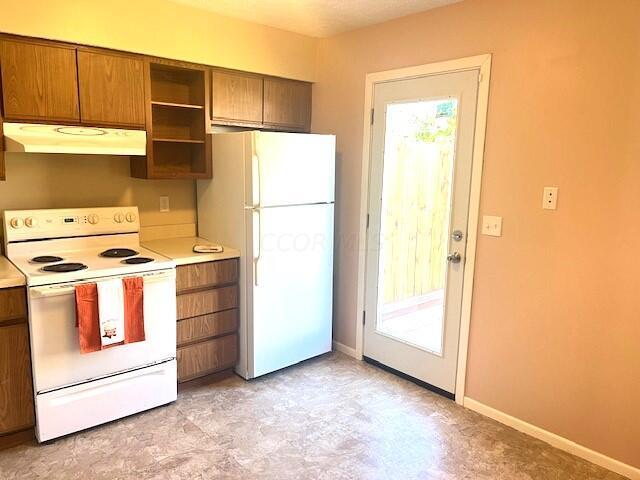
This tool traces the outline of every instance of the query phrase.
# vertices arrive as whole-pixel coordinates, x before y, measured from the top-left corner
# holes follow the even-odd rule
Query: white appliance
[[[6,152],[45,153],[90,154],[140,156],[146,155],[146,132],[142,130],[133,130],[76,126],[12,123],[3,123]]]
[[[175,264],[170,260],[140,246],[138,212],[137,207],[5,211],[3,223],[6,255],[25,275],[27,280],[30,339],[36,418],[36,437],[41,442],[174,401],[177,397],[176,370],[176,309]],[[144,281],[144,301],[145,341],[123,345],[87,354],[80,353],[75,314],[75,286],[82,283],[141,275]]]
[[[241,250],[240,287],[241,300],[240,343],[240,358],[236,372],[247,380],[331,351],[332,325],[333,252],[335,169],[335,136],[250,131],[250,132],[213,134],[213,180],[198,180],[198,228],[201,236]]]

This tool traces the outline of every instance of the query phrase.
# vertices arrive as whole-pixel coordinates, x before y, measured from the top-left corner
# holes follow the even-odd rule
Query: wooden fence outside
[[[383,304],[398,302],[415,296],[419,296],[444,287],[446,276],[452,171],[454,154],[452,144],[413,142],[400,142],[394,152],[385,152],[385,162],[383,192],[381,246],[381,259]]]

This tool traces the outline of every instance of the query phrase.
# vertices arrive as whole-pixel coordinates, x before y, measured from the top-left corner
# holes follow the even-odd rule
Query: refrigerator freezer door
[[[268,132],[254,132],[253,142],[254,154],[247,159],[253,181],[248,186],[250,190],[247,200],[248,205],[263,207],[333,202],[335,186],[335,136],[329,135],[300,134]]]
[[[249,317],[253,319],[251,333],[253,350],[249,361],[249,377],[256,377],[330,351],[332,334],[333,244],[334,204],[309,205],[269,208],[246,211],[252,216],[253,230],[253,265],[247,265],[247,287],[251,297]]]

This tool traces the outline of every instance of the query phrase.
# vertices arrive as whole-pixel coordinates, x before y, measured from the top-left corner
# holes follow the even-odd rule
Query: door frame
[[[492,54],[474,56],[434,63],[366,74],[363,127],[363,145],[358,253],[356,317],[356,344],[355,355],[357,359],[363,360],[364,338],[364,325],[360,319],[364,316],[365,304],[367,237],[367,219],[369,204],[369,195],[372,127],[371,122],[374,86],[379,83],[417,78],[431,75],[470,70],[480,70],[474,138],[473,142],[472,171],[467,232],[466,260],[463,285],[456,381],[455,401],[462,406],[465,394],[466,375],[476,250],[483,165]]]

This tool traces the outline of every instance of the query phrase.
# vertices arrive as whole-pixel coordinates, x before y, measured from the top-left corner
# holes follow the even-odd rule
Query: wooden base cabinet
[[[232,334],[221,337],[208,340],[179,348],[177,352],[178,374],[179,383],[234,367],[237,361],[238,347],[238,338],[236,334]]]
[[[0,446],[4,445],[3,438],[17,432],[31,429],[34,424],[34,413],[28,326],[26,318],[26,297],[24,287],[0,289]]]
[[[177,267],[177,347],[178,381],[183,382],[233,368],[238,360],[239,297],[237,284],[239,271],[238,258]]]

